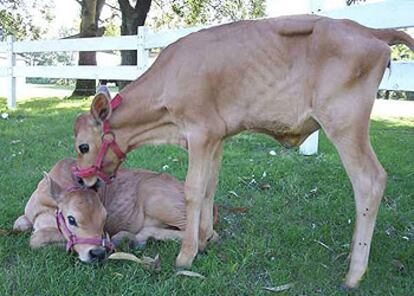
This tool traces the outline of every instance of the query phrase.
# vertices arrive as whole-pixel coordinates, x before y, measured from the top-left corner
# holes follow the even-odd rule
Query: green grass
[[[191,269],[204,275],[206,279],[176,277],[172,268],[180,247],[177,242],[151,242],[144,251],[126,250],[141,255],[153,256],[159,252],[161,259],[160,273],[145,270],[131,262],[113,261],[98,265],[84,265],[72,255],[66,255],[63,250],[53,246],[34,251],[29,248],[29,234],[12,234],[2,231],[0,235],[0,295],[265,295],[273,293],[264,291],[262,287],[273,287],[296,281],[295,287],[278,295],[347,295],[339,289],[347,268],[346,259],[353,231],[354,209],[351,186],[332,145],[321,135],[320,152],[316,157],[303,157],[293,150],[286,150],[265,136],[244,133],[227,141],[216,198],[220,211],[220,218],[216,228],[221,237],[220,242],[208,246],[208,254],[199,256]],[[414,285],[414,118],[401,118],[372,121],[371,136],[374,148],[389,176],[386,192],[378,217],[368,272],[355,295],[413,295]],[[0,229],[9,230],[17,217],[23,213],[25,204],[42,176],[42,172],[48,170],[61,158],[74,156],[72,124],[76,115],[89,107],[90,100],[61,100],[54,98],[22,102],[17,111],[11,112],[8,120],[0,119]],[[183,180],[186,170],[187,156],[181,149],[172,146],[142,147],[130,154],[125,166],[162,171],[163,165],[169,165],[168,172]],[[231,207],[249,207],[247,213],[232,213]],[[6,110],[4,99],[0,101],[0,113]],[[260,190],[260,184],[270,184],[270,190]],[[327,244],[331,249],[323,248],[317,241]],[[395,259],[405,267],[399,271]],[[269,155],[269,150],[275,150],[276,156]]]

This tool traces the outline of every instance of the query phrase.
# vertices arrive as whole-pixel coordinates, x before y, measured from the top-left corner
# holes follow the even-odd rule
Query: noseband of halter
[[[103,132],[101,137],[102,143],[96,158],[95,164],[90,167],[82,169],[76,166],[72,168],[74,174],[78,177],[82,178],[86,177],[97,176],[101,178],[105,183],[110,184],[112,180],[115,176],[120,164],[125,160],[126,154],[121,150],[119,146],[116,142],[115,134],[111,131],[108,118],[103,123]],[[118,165],[115,169],[111,176],[103,171],[103,161],[106,154],[110,147],[120,161]],[[122,102],[122,98],[118,93],[112,101],[111,99],[110,104],[113,112]]]

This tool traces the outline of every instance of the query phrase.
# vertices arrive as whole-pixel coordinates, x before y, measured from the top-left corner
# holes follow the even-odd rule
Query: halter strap
[[[114,133],[110,129],[109,119],[106,119],[103,123],[102,144],[98,152],[95,162],[95,164],[90,167],[82,169],[76,166],[72,168],[73,173],[78,177],[82,178],[86,177],[97,176],[101,178],[105,183],[110,184],[112,179],[116,177],[116,173],[120,165],[125,159],[126,155],[120,148],[116,141],[116,137]],[[109,148],[113,151],[120,161],[118,165],[115,169],[111,176],[107,174],[103,171],[103,161],[106,154]],[[113,111],[122,104],[123,98],[118,94],[110,101],[110,105]]]
[[[108,239],[103,237],[103,238],[94,237],[90,238],[84,238],[76,236],[73,232],[71,232],[65,221],[63,214],[60,210],[56,210],[56,221],[58,229],[63,236],[67,238],[66,251],[71,251],[76,244],[85,244],[96,245],[104,247],[106,251],[110,252],[114,250],[114,246],[112,242]]]

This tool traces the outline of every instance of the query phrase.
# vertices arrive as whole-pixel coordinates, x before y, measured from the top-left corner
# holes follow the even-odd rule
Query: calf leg
[[[356,207],[356,220],[352,244],[350,266],[346,278],[345,285],[350,288],[356,287],[367,269],[369,255],[371,242],[378,210],[385,186],[386,180],[386,174],[378,160],[371,146],[368,133],[369,123],[370,106],[364,105],[364,101],[368,97],[364,96],[354,102],[358,106],[358,110],[350,108],[354,114],[345,114],[343,118],[338,112],[333,116],[338,116],[335,121],[326,121],[323,115],[319,120],[328,136],[335,146],[339,154],[343,164],[352,184],[353,188]],[[355,93],[353,97],[349,96],[342,99],[343,102],[352,102],[355,97]],[[343,110],[347,110],[345,105]],[[329,115],[329,111],[324,113]],[[333,108],[335,111],[340,109]]]
[[[111,240],[116,247],[118,247],[123,239],[127,239],[127,240],[135,242],[135,234],[127,231],[120,231],[111,237]]]
[[[18,232],[24,232],[31,231],[33,227],[33,225],[26,216],[27,215],[21,215],[15,222],[13,227],[13,231]]]
[[[186,209],[187,222],[182,244],[181,249],[176,261],[177,268],[189,268],[198,251],[198,247],[200,220],[201,209],[207,190],[211,168],[217,165],[214,156],[214,152],[220,144],[222,140],[214,140],[210,137],[195,130],[194,134],[188,138],[189,165],[185,185]]]
[[[145,227],[137,234],[135,238],[138,243],[144,243],[150,238],[152,238],[156,240],[174,240],[181,241],[183,237],[184,233],[184,231],[169,229],[159,227],[155,227],[151,226],[153,227]]]
[[[57,228],[51,227],[47,227],[49,228],[43,228],[36,231],[32,234],[30,240],[30,244],[31,248],[35,249],[38,248],[51,244],[58,243],[64,243],[65,241],[64,237],[62,235]]]
[[[223,144],[221,142],[217,147],[214,153],[214,157],[212,165],[210,169],[210,175],[209,182],[207,186],[206,196],[205,196],[201,210],[200,226],[199,233],[199,245],[198,247],[199,251],[203,251],[205,248],[208,240],[214,236],[212,235],[218,236],[213,230],[213,218],[214,196],[218,180],[220,166],[222,155],[222,148]]]
[[[367,139],[363,141],[353,141],[351,142],[335,140],[335,146],[336,146],[353,186],[356,206],[356,221],[352,243],[350,268],[346,277],[346,286],[355,288],[365,272],[367,268],[371,242],[378,210],[385,186],[386,180],[386,173],[378,161]]]

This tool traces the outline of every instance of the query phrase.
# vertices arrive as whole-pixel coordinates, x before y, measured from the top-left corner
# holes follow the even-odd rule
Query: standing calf
[[[393,30],[378,30],[365,27],[348,20],[336,20],[318,16],[302,15],[261,20],[243,21],[215,27],[188,35],[167,47],[148,71],[121,91],[111,102],[104,93],[95,95],[90,114],[81,115],[76,122],[76,149],[78,153],[78,174],[88,186],[93,186],[99,178],[108,181],[124,158],[124,154],[145,144],[171,143],[180,145],[188,150],[189,160],[185,189],[187,224],[180,252],[176,261],[177,267],[190,267],[198,251],[205,248],[207,240],[213,233],[213,200],[222,153],[223,140],[246,130],[268,134],[287,147],[298,146],[313,132],[321,127],[337,149],[353,187],[356,205],[356,223],[353,239],[350,267],[344,283],[349,287],[356,287],[367,268],[370,246],[378,209],[386,183],[386,174],[376,157],[369,141],[369,119],[376,92],[385,70],[390,62],[390,45],[402,43],[414,50],[414,40],[405,33]]]

